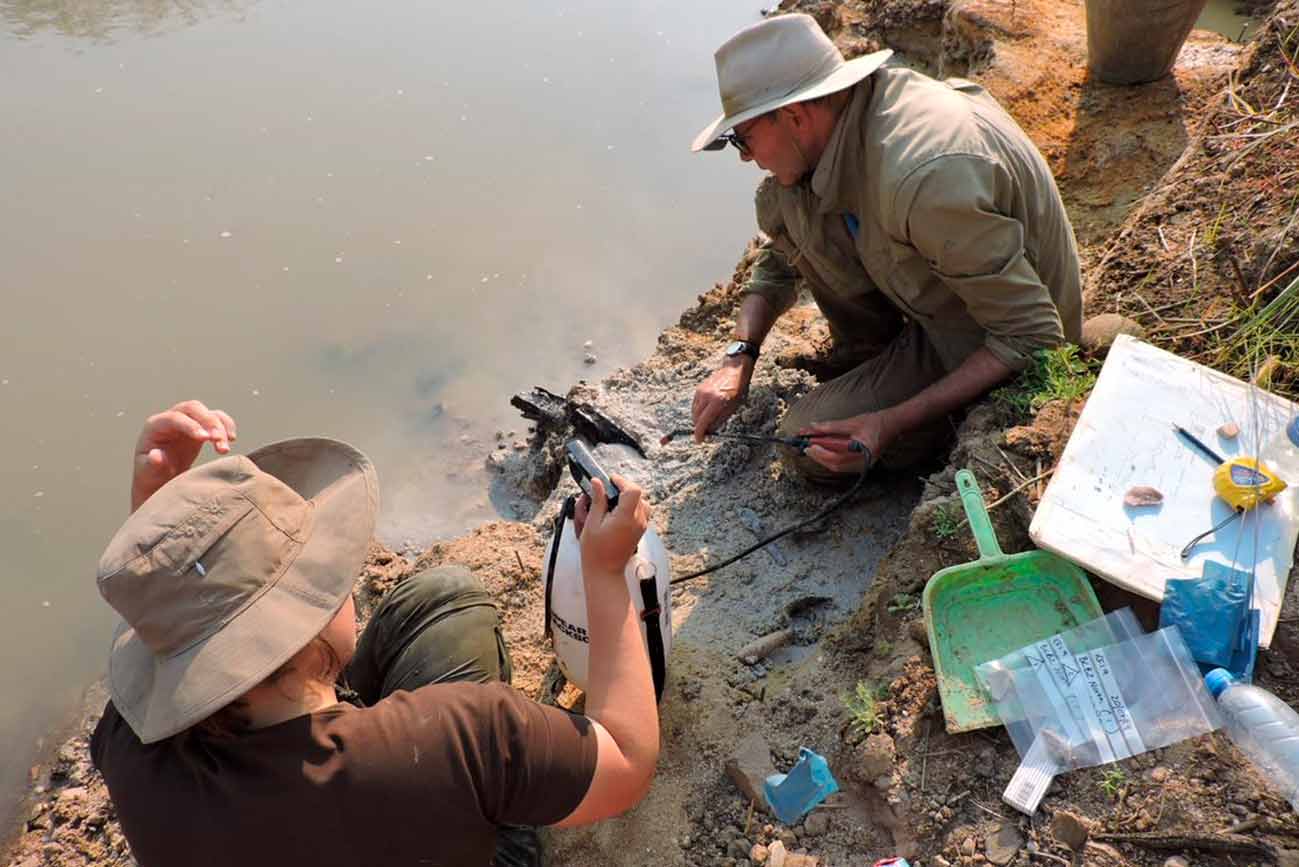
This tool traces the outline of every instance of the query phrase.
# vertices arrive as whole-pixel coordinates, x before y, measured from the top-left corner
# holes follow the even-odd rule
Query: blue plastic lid
[[[1299,414],[1290,421],[1286,428],[1288,438],[1293,446],[1299,449]]]
[[[1235,678],[1227,670],[1220,668],[1214,668],[1205,675],[1205,684],[1211,694],[1216,698],[1230,685],[1235,682]]]

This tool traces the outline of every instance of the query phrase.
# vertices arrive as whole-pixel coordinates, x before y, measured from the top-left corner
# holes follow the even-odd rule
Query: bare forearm
[[[623,575],[587,575],[585,580],[590,646],[586,707],[586,714],[605,726],[628,762],[647,771],[653,768],[658,756],[658,719],[651,671],[638,619]]]
[[[917,429],[967,405],[1011,374],[1013,370],[982,346],[968,357],[954,370],[913,397],[881,412],[883,423],[889,433],[889,439]]]
[[[736,316],[735,334],[740,338],[760,345],[763,341],[783,311],[777,309],[761,295],[751,293],[745,295]]]

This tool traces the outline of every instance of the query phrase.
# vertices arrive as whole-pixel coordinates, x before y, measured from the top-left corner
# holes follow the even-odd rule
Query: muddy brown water
[[[0,252],[6,338],[0,348],[0,472],[5,493],[0,520],[7,625],[0,633],[0,819],[7,815],[37,747],[102,669],[114,617],[94,591],[96,557],[126,513],[130,449],[143,417],[179,398],[197,396],[237,417],[244,448],[292,435],[324,434],[354,442],[374,457],[384,486],[381,535],[397,545],[451,535],[510,508],[508,492],[489,500],[483,462],[499,431],[526,431],[506,399],[538,383],[557,390],[649,355],[659,330],[732,266],[753,230],[751,192],[758,174],[728,155],[690,155],[687,142],[718,111],[711,52],[729,33],[758,18],[758,3],[638,3],[376,4],[109,0],[0,0]]]

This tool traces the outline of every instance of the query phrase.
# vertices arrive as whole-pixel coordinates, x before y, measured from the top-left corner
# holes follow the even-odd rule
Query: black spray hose
[[[670,581],[670,585],[676,585],[702,576],[729,565],[779,539],[827,517],[847,503],[861,490],[873,462],[869,449],[854,439],[850,445],[852,451],[865,453],[866,465],[851,487],[821,511],[811,517],[784,529],[760,541],[737,554],[727,559]]]

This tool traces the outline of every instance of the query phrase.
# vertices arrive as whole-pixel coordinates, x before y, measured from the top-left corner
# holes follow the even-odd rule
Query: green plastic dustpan
[[[1102,610],[1083,570],[1053,553],[1037,550],[1011,555],[1002,553],[974,476],[967,468],[956,473],[956,484],[980,554],[978,561],[939,570],[928,582],[923,595],[924,615],[948,733],[957,733],[1001,724],[976,682],[973,668],[1037,641],[1102,616]]]

